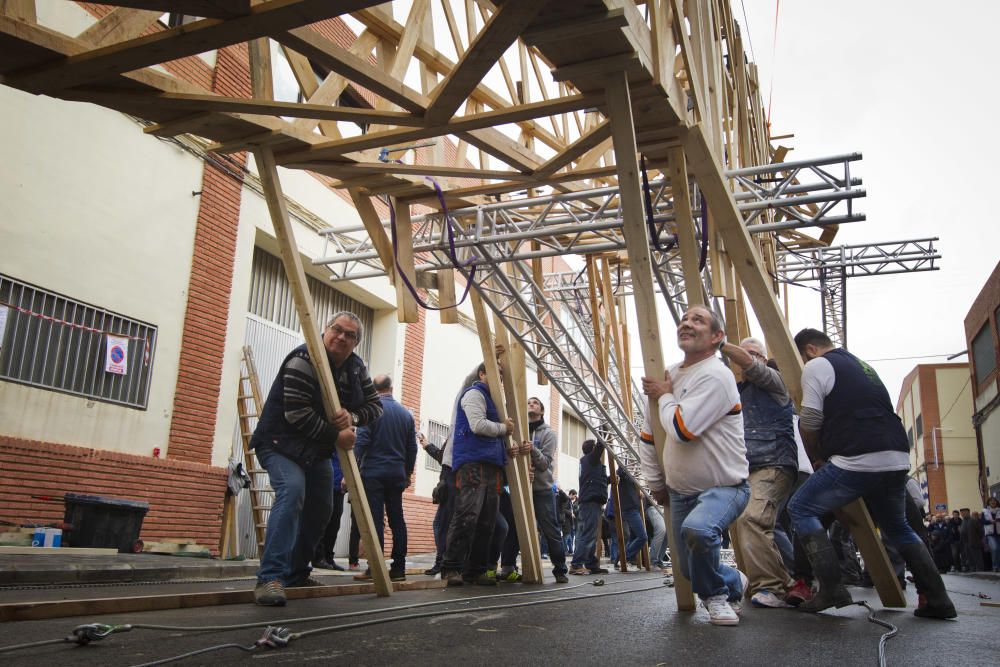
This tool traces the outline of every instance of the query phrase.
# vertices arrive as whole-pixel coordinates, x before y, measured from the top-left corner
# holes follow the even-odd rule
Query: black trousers
[[[333,491],[333,512],[324,532],[323,536],[315,551],[313,562],[324,560],[333,561],[335,556],[334,551],[336,542],[341,524],[344,502],[344,494],[338,489]]]
[[[485,573],[489,566],[490,546],[492,540],[498,509],[499,493],[502,482],[502,469],[498,466],[485,463],[472,462],[463,464],[455,473],[457,495],[454,505],[452,518],[448,529],[447,544],[441,569],[448,571],[463,571],[465,576],[472,577]]]

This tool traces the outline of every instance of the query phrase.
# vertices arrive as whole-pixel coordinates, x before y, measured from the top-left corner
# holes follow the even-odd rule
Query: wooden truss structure
[[[122,0],[82,34],[65,35],[37,23],[32,0],[0,2],[0,76],[6,86],[71,101],[92,103],[141,118],[153,136],[191,135],[219,153],[253,152],[311,352],[320,344],[277,168],[310,170],[352,199],[364,229],[330,231],[339,252],[353,243],[353,266],[387,273],[396,285],[400,322],[417,319],[416,285],[429,291],[440,305],[453,305],[457,284],[474,281],[474,309],[486,359],[494,359],[485,305],[493,311],[497,340],[510,336],[511,360],[488,372],[494,384],[503,376],[507,410],[524,416],[517,390],[527,355],[601,436],[615,442],[618,463],[630,467],[637,399],[629,379],[630,357],[640,357],[646,376],[664,372],[663,344],[656,315],[657,289],[671,308],[708,303],[723,315],[730,340],[747,336],[751,307],[794,395],[798,394],[801,365],[778,302],[778,244],[798,249],[829,247],[839,224],[864,219],[849,208],[856,179],[826,175],[816,187],[801,183],[784,147],[772,147],[762,108],[757,71],[744,52],[743,36],[728,0],[423,0],[382,4],[368,0]],[[226,48],[233,48],[248,64],[253,93],[249,98],[224,97],[170,74],[169,61]],[[565,252],[584,256],[588,299],[573,298],[574,308],[547,293],[540,259]],[[886,605],[903,605],[902,595],[863,507],[851,509],[857,536]],[[530,490],[523,459],[508,470],[528,576],[540,581]],[[495,237],[452,253],[444,238],[481,233],[488,211],[520,206],[492,229]],[[641,349],[633,354],[626,329],[626,282],[637,317]],[[366,502],[355,502],[367,551],[379,553]],[[275,99],[275,82],[286,69],[294,76],[298,100]],[[351,492],[363,501],[354,454],[344,453],[342,462]],[[375,558],[372,571],[380,595],[390,590],[383,560]],[[169,28],[158,22],[164,11],[200,17]],[[679,607],[694,608],[689,586],[677,572]],[[331,377],[326,373],[323,392],[330,409],[337,404]],[[544,221],[557,201],[566,213],[562,222]],[[762,182],[785,183],[765,197],[754,188]],[[665,433],[654,419],[655,443],[661,449]],[[827,214],[842,202],[849,210],[838,217]],[[387,203],[395,213],[391,225],[383,221]],[[455,310],[444,310],[443,321],[457,322]],[[594,224],[575,230],[583,215]],[[815,238],[800,229],[820,227]]]

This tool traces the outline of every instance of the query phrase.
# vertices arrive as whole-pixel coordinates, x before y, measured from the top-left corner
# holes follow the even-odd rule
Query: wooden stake
[[[416,300],[403,279],[404,275],[411,285],[416,285],[416,278],[413,247],[412,228],[409,204],[392,197],[393,206],[395,210],[396,250],[396,270],[402,274],[395,282],[397,302],[397,318],[400,323],[415,323],[419,321],[419,314]]]
[[[664,364],[655,300],[649,244],[642,201],[636,146],[627,76],[623,71],[606,77],[606,94],[612,128],[612,135],[620,186],[620,195],[624,218],[623,229],[631,271],[645,376],[663,378]],[[689,581],[684,578],[678,565],[675,569],[675,594],[679,610],[694,611],[694,600]],[[658,463],[662,462],[663,443],[666,436],[657,414],[657,401],[649,400],[649,406]],[[677,546],[670,540],[671,562],[678,564]],[[671,532],[669,512],[665,512],[667,530]]]
[[[614,457],[609,452],[608,463],[611,488],[611,500],[615,509],[615,523],[616,535],[618,542],[618,559],[620,570],[623,574],[628,571],[628,567],[625,549],[624,528],[622,518],[620,497],[618,479]]]
[[[302,263],[281,189],[273,152],[268,147],[258,147],[253,151],[285,270],[292,292],[309,355],[313,361],[322,394],[324,407],[328,418],[341,409],[336,387],[329,364],[318,362],[328,357],[320,333],[320,324],[316,319]],[[388,572],[376,534],[370,509],[362,484],[354,450],[345,450],[338,447],[337,452],[348,490],[353,500],[351,504],[369,559],[369,565],[378,596],[388,596],[392,592]]]

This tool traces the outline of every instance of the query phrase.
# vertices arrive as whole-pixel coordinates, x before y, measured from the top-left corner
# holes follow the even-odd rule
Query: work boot
[[[831,607],[841,608],[854,603],[850,593],[842,583],[840,565],[833,547],[825,531],[821,530],[810,534],[799,536],[819,585],[819,590],[811,599],[801,603],[796,609],[815,614]]]
[[[957,612],[947,593],[943,582],[932,557],[923,543],[918,542],[910,544],[898,549],[912,574],[918,591],[918,598],[923,597],[925,601],[913,612],[915,616],[928,618],[949,619],[957,617]]]

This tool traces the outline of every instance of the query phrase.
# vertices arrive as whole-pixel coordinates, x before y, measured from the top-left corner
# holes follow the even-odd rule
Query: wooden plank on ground
[[[253,589],[243,591],[224,591],[204,593],[190,593],[110,598],[8,603],[0,604],[0,622],[50,619],[77,616],[92,616],[175,609],[181,609],[238,604],[254,604]],[[376,583],[359,583],[285,589],[288,600],[345,596],[377,593]],[[413,581],[392,582],[392,590],[399,592],[445,588],[446,582],[439,579],[427,578]]]
[[[0,555],[39,555],[43,556],[52,555],[89,555],[98,556],[103,555],[108,556],[117,554],[119,550],[112,548],[80,547],[68,547],[50,548],[11,546],[0,546]]]
[[[286,274],[291,287],[304,338],[322,391],[324,407],[328,417],[338,412],[341,407],[336,387],[329,364],[317,362],[328,357],[320,335],[322,323],[317,322],[300,255],[281,188],[273,153],[265,146],[253,151]],[[375,588],[379,596],[388,596],[391,592],[388,572],[374,526],[369,504],[361,482],[360,473],[353,450],[345,450],[338,447],[337,452],[348,490],[353,500],[351,506],[364,543]]]
[[[619,180],[621,205],[623,212],[623,230],[630,266],[644,372],[647,377],[662,378],[665,369],[659,325],[656,315],[656,297],[653,285],[652,267],[642,199],[630,98],[626,74],[621,72],[606,77],[606,92]],[[694,611],[694,600],[690,583],[677,566],[674,571],[676,601],[680,610]],[[657,403],[651,399],[649,407],[658,462],[662,462],[663,443],[666,435],[658,416]],[[669,544],[672,563],[680,563],[676,550],[677,546],[672,539]],[[670,513],[664,511],[668,534],[672,535]]]

